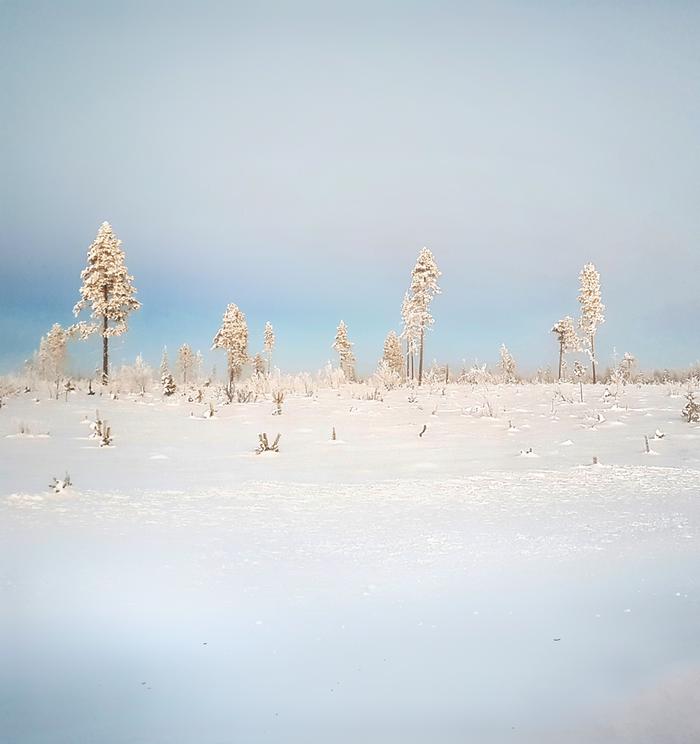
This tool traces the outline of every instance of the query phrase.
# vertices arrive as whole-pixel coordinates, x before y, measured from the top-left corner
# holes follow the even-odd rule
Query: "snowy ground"
[[[384,401],[355,400],[350,389],[287,399],[282,416],[272,416],[271,401],[218,407],[215,418],[204,420],[205,405],[147,397],[113,400],[76,393],[67,401],[32,400],[33,394],[9,399],[0,414],[0,729],[12,743],[359,742],[694,742],[700,739],[700,427],[680,420],[681,399],[662,387],[624,388],[617,400],[603,398],[604,387],[585,389],[586,403],[554,401],[551,386],[517,386],[476,389],[450,386],[444,395],[424,389],[412,403],[405,389],[384,395]],[[115,446],[101,449],[88,435],[96,406],[113,427]],[[252,454],[260,431],[282,433],[280,454]],[[61,494],[48,494],[47,483],[68,470],[75,486]],[[644,435],[649,435],[652,454],[645,454]]]

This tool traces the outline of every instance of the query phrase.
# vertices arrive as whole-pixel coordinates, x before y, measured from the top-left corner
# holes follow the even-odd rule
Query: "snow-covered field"
[[[384,393],[384,400],[358,400],[359,386],[286,399],[280,417],[269,400],[218,407],[214,419],[203,418],[207,406],[176,399],[72,395],[67,402],[22,395],[8,399],[0,412],[0,732],[12,743],[359,742],[694,742],[700,739],[700,428],[680,419],[683,400],[666,387],[626,386],[617,397],[604,397],[605,386],[586,387],[583,405],[574,386],[562,386],[566,399],[556,398],[552,385],[422,389],[411,403],[407,389]],[[114,446],[102,449],[90,434],[96,407],[113,428]],[[259,432],[281,436],[279,453],[254,454]],[[49,493],[47,484],[68,471],[74,485],[60,494]]]

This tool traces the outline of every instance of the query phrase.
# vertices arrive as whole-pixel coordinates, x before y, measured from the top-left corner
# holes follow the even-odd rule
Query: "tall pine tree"
[[[600,276],[593,263],[587,263],[580,273],[580,293],[578,298],[581,308],[580,327],[591,359],[592,369],[592,383],[596,384],[595,338],[598,326],[605,322],[605,306],[601,300]]]
[[[271,372],[272,354],[275,344],[275,336],[272,324],[267,320],[264,330],[264,349],[268,355],[268,361],[267,368],[268,376]]]
[[[556,335],[559,345],[559,358],[558,379],[561,380],[562,375],[564,354],[570,352],[578,350],[580,346],[580,341],[576,333],[573,320],[570,316],[566,316],[560,320],[552,327],[551,332]]]
[[[121,241],[117,237],[108,222],[103,222],[95,239],[88,249],[86,268],[81,272],[82,285],[80,291],[81,298],[74,308],[76,317],[86,306],[91,308],[91,318],[100,321],[92,327],[101,334],[103,341],[102,370],[102,380],[105,385],[109,378],[109,337],[122,335],[127,329],[127,318],[129,313],[140,308],[141,304],[135,298],[136,290],[132,284],[133,277],[129,275],[124,262],[124,254],[121,248]]]
[[[193,381],[196,363],[196,359],[193,351],[189,344],[184,343],[178,350],[177,365],[177,369],[180,381],[185,385]]]
[[[396,332],[392,330],[387,336],[384,343],[383,354],[383,360],[387,365],[389,369],[401,377],[403,370],[403,359],[400,341]]]
[[[222,348],[227,352],[228,370],[228,384],[229,392],[233,391],[234,383],[248,359],[248,329],[245,315],[234,303],[228,305],[223,317],[222,326],[214,337],[212,349]]]
[[[341,320],[337,329],[336,335],[332,347],[338,352],[340,360],[340,365],[348,381],[354,381],[354,368],[355,358],[352,349],[353,343],[349,341],[346,324]]]
[[[425,332],[433,324],[434,320],[430,312],[430,304],[434,296],[441,292],[437,282],[441,274],[438,268],[433,255],[429,249],[423,248],[420,252],[415,266],[412,272],[411,283],[411,298],[417,318],[417,322],[419,330],[419,355],[418,386],[422,384],[424,361]]]

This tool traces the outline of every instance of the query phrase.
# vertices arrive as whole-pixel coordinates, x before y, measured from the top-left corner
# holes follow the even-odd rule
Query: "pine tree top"
[[[232,303],[227,306],[222,321],[222,325],[213,340],[212,349],[222,348],[226,350],[228,355],[228,364],[231,371],[240,370],[248,359],[248,328],[245,315],[236,304]]]
[[[594,264],[586,263],[580,273],[580,292],[578,298],[581,308],[581,317],[579,323],[581,328],[588,337],[596,333],[597,326],[605,322],[605,307],[601,299],[600,276]]]
[[[424,247],[420,252],[418,258],[411,275],[411,292],[415,295],[419,295],[424,293],[428,295],[428,301],[433,296],[440,293],[440,289],[437,283],[441,273],[437,266],[435,259],[432,253],[428,248]]]
[[[267,321],[265,325],[264,332],[264,349],[269,352],[273,350],[275,343],[275,336],[273,327],[270,321]]]

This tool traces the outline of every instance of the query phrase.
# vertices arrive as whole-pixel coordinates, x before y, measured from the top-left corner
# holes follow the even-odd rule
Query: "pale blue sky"
[[[346,320],[364,372],[373,368],[387,330],[398,327],[401,301],[417,252],[429,245],[444,273],[427,357],[494,361],[503,341],[526,368],[556,362],[556,349],[548,328],[563,314],[577,315],[577,273],[589,259],[601,269],[608,320],[599,333],[600,362],[608,363],[612,347],[637,354],[643,366],[684,365],[700,358],[698,281],[700,265],[700,4],[679,2],[344,2],[0,2],[0,250],[3,256],[0,307],[0,370],[27,358],[52,322],[70,323],[86,251],[101,221],[109,219],[122,240],[144,309],[133,316],[129,335],[115,344],[114,362],[143,353],[156,363],[164,343],[173,349],[184,341],[207,351],[227,302],[238,303],[249,318],[255,352],[268,318],[278,330],[278,360],[286,369],[317,368],[332,355],[330,346],[338,320]],[[97,355],[97,341],[82,352]]]

